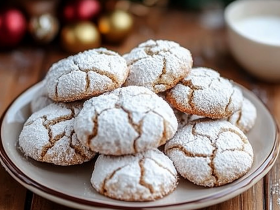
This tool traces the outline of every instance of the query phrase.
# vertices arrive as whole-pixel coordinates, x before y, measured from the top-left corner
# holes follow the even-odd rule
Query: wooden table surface
[[[191,51],[194,59],[194,66],[203,66],[215,69],[223,76],[233,80],[246,87],[258,96],[267,106],[277,121],[280,121],[280,84],[270,84],[258,80],[252,77],[238,65],[229,52],[224,25],[221,25],[222,18],[221,13],[216,13],[212,16],[207,13],[198,13],[165,9],[159,9],[151,8],[145,17],[135,17],[135,27],[127,39],[119,45],[114,45],[104,44],[103,46],[122,54],[128,52],[134,47],[140,43],[149,39],[164,39],[176,41]],[[8,51],[0,51],[0,116],[8,106],[22,91],[41,80],[45,75],[51,64],[69,55],[69,54],[61,50],[58,43],[45,46],[40,46],[32,44],[24,44],[15,49]],[[243,193],[227,201],[204,209],[211,210],[234,210],[238,209],[247,210],[259,210],[268,209],[273,210],[280,209],[280,162],[278,159],[271,171],[251,188]],[[64,210],[69,208],[55,203],[39,196],[26,189],[18,183],[7,173],[3,167],[0,167],[0,210],[18,210],[22,209],[43,210]]]

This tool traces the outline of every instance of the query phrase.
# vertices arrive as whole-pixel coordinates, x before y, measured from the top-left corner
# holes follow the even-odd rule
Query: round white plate
[[[207,188],[197,186],[181,178],[177,189],[169,195],[161,199],[150,202],[128,202],[111,199],[97,193],[91,186],[90,179],[94,164],[94,161],[89,162],[78,166],[55,166],[51,164],[37,162],[24,156],[18,149],[18,137],[21,131],[23,124],[30,115],[30,102],[34,94],[42,85],[42,83],[38,83],[27,90],[18,97],[7,109],[1,118],[0,124],[1,128],[0,151],[1,162],[11,176],[28,189],[41,196],[53,201],[73,208],[84,209],[110,208],[119,209],[153,208],[164,209],[188,209],[201,208],[225,201],[247,190],[267,174],[273,165],[279,153],[278,128],[276,122],[262,102],[251,92],[243,87],[241,87],[244,95],[256,106],[258,115],[255,125],[247,135],[253,147],[255,156],[253,165],[251,169],[246,175],[234,182],[221,187]]]

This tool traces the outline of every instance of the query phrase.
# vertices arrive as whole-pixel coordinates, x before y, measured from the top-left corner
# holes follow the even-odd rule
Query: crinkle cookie
[[[99,48],[82,52],[64,59],[63,59],[52,65],[46,76],[46,85],[48,94],[51,99],[55,101],[69,102],[89,98],[120,87],[125,81],[128,75],[128,70],[125,59],[115,52],[103,48]]]
[[[52,103],[46,107],[32,114],[25,123],[19,137],[19,147],[25,155],[32,158],[37,161],[45,162],[63,166],[80,164],[89,160],[93,157],[95,153],[89,150],[81,144],[76,135],[73,128],[74,118],[79,112],[82,106],[80,103],[71,104],[57,103]]]
[[[91,179],[92,186],[101,194],[111,198],[128,201],[152,201],[161,198],[174,191],[177,186],[178,182],[177,172],[171,160],[165,155],[157,149],[154,149],[134,155],[116,156],[111,156],[101,155],[97,158]]]
[[[241,90],[233,85],[229,80],[222,77],[220,75],[218,72],[207,68],[200,67],[198,68],[193,68],[189,75],[179,82],[176,86],[169,90],[166,94],[166,100],[175,108],[181,111],[186,113],[191,114],[213,118],[224,118],[228,117],[241,108],[243,99],[243,96]]]
[[[251,130],[255,123],[257,116],[257,112],[256,108],[253,103],[246,98],[244,98],[243,101],[242,106],[239,110],[234,113],[229,117],[224,119],[226,120],[238,127],[239,129],[245,133],[249,132]],[[178,111],[177,109],[173,109],[176,117],[178,121],[178,129],[180,129],[192,121],[205,118],[207,118],[203,116],[193,115]]]
[[[40,110],[41,109],[54,102],[49,98],[47,93],[46,91],[46,87],[44,86],[42,86],[35,94],[32,99],[30,104],[31,112],[33,113]]]
[[[245,133],[249,132],[251,130],[255,123],[257,116],[257,112],[256,108],[253,103],[246,98],[244,98],[243,101],[241,109],[236,112],[227,119],[230,122],[235,125]]]
[[[165,152],[173,162],[179,174],[195,184],[207,187],[211,187],[224,185],[230,183],[246,174],[252,166],[253,160],[253,150],[251,145],[244,133],[231,123],[225,120],[209,120],[193,121],[181,129],[175,134],[174,138],[167,142],[165,146]]]
[[[76,133],[81,142],[87,146],[93,151],[108,155],[117,155],[132,154],[154,148],[164,144],[168,140],[173,137],[178,128],[177,120],[172,109],[167,102],[145,87],[135,86],[128,86],[113,91],[90,99],[85,102],[83,108],[75,120],[74,127]]]
[[[179,44],[172,41],[162,40],[149,40],[143,43],[142,43],[133,49],[127,54],[123,55],[126,60],[128,67],[130,71],[129,75],[125,83],[125,86],[133,85],[146,87],[156,93],[164,91],[171,88],[176,85],[179,81],[188,75],[191,69],[193,64],[193,60],[191,54],[189,50],[182,47]]]

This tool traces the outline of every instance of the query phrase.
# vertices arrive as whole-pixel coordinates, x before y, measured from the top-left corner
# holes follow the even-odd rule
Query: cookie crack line
[[[210,155],[195,153],[193,153],[189,151],[185,148],[183,146],[177,145],[175,145],[170,147],[165,151],[168,152],[173,150],[182,151],[180,152],[184,153],[185,156],[193,158],[197,157],[208,158],[206,157],[211,157],[212,154]]]
[[[226,132],[230,132],[235,134],[242,140],[243,144],[243,147],[247,142],[247,140],[237,131],[231,128],[221,128],[221,129],[217,135],[217,138],[215,140],[211,140],[211,136],[206,134],[197,132],[195,128],[195,124],[197,123],[194,123],[192,129],[192,135],[198,135],[203,136],[209,139],[211,143],[212,142],[216,142],[216,141],[222,133]]]
[[[111,80],[114,84],[119,84],[119,83],[113,74],[110,73],[97,68],[93,68],[91,69],[83,71],[87,73],[87,74],[92,71],[93,72],[97,73],[98,74],[106,77]]]
[[[137,146],[136,145],[137,141],[141,138],[143,131],[143,121],[147,113],[148,113],[152,110],[150,109],[145,112],[144,113],[143,117],[140,119],[138,124],[134,123],[133,120],[132,113],[123,106],[120,102],[122,101],[123,95],[122,91],[120,91],[118,96],[119,98],[119,99],[116,104],[116,108],[120,108],[126,113],[128,117],[128,121],[129,123],[138,134],[138,135],[133,141],[133,147],[135,152],[138,152]],[[146,93],[141,93],[134,95],[134,97],[140,95],[146,95],[151,97],[151,95]]]
[[[215,178],[215,181],[214,186],[218,186],[217,185],[219,178],[216,173],[216,171],[214,161],[215,158],[218,150],[216,143],[218,138],[219,138],[219,134],[216,139],[213,141],[210,140],[211,144],[212,147],[214,148],[211,155],[209,155],[210,162],[208,164],[211,169],[211,176]]]
[[[146,158],[151,160],[160,167],[166,170],[173,176],[176,178],[178,176],[172,172],[169,168],[164,166],[165,165],[160,164],[159,162],[152,158],[148,157],[146,157]]]
[[[136,145],[138,138],[139,140],[142,134],[142,129],[143,117],[139,122],[139,124],[134,123],[130,112],[124,109],[124,107],[121,107],[121,108],[127,115],[129,124],[130,124],[137,133],[139,135],[133,140],[133,144],[134,152],[138,153],[136,152],[138,152],[137,145]]]
[[[157,51],[153,51],[152,49],[154,49],[156,47],[160,47],[160,45],[158,42],[154,42],[156,43],[152,45],[146,45],[142,47],[146,53],[146,54],[151,56],[156,55],[158,55],[165,56],[160,54],[162,52],[167,53],[168,51],[171,55],[172,54],[171,49],[176,49],[176,47],[174,46],[172,46],[167,49],[161,48],[161,49]]]
[[[168,52],[173,55],[179,60],[182,58],[179,58],[176,54],[172,53],[171,49],[176,49],[176,47],[171,47],[171,48],[166,50],[162,49],[161,51],[153,52],[151,49],[157,46],[159,46],[157,43],[156,45],[146,46],[144,46],[142,47],[145,52],[147,56],[135,59],[131,62],[129,62],[127,63],[128,67],[132,66],[133,65],[139,61],[144,59],[148,59],[147,58],[155,56],[155,55],[163,57],[163,59],[166,59],[165,56],[160,54],[162,52],[168,53],[166,52]]]
[[[92,140],[97,136],[98,132],[98,118],[99,116],[102,112],[99,114],[98,114],[95,109],[95,115],[91,118],[93,125],[92,132],[89,136],[88,134],[87,141],[87,146],[90,147],[91,143]]]
[[[193,103],[194,93],[195,92],[192,88],[191,91],[189,95],[188,96],[188,104],[191,108],[191,110],[195,110],[195,103]]]
[[[216,186],[218,182],[219,178],[216,173],[216,171],[214,162],[215,156],[216,158],[217,150],[218,150],[216,144],[215,144],[216,142],[215,140],[215,143],[212,145],[215,149],[213,151],[211,157],[210,155],[210,160],[209,164],[208,164],[211,169],[211,175],[215,178],[215,182],[214,185]]]
[[[185,49],[189,51],[189,55],[186,57],[184,57],[184,61],[183,60],[185,67],[187,67],[188,70],[192,70],[191,69],[193,65],[193,60],[191,56],[192,56],[189,50],[187,49]],[[180,63],[182,63],[182,60],[183,58],[176,54],[177,53],[171,53],[170,51],[171,54],[177,58]],[[185,61],[186,63],[185,59],[188,61],[186,62],[190,62],[186,64]]]
[[[211,78],[209,85],[208,83],[208,88],[211,89],[212,85],[216,80],[216,78]],[[221,83],[221,78],[217,78],[220,83]]]
[[[115,54],[107,51],[98,51],[100,50],[96,51],[99,55],[104,55],[113,56],[117,56]]]
[[[179,84],[180,84],[184,86],[186,86],[190,88],[190,92],[191,93],[187,94],[188,102],[188,104],[191,108],[191,110],[195,110],[195,103],[193,103],[194,95],[195,91],[199,90],[203,90],[203,88],[193,85],[191,80],[183,80],[178,83]]]
[[[243,113],[240,109],[238,112],[238,118],[236,122],[236,123],[240,128],[241,122],[242,117],[243,119]]]
[[[246,153],[251,157],[253,156],[251,154],[242,148],[244,148],[244,147],[240,148],[232,149],[226,149],[222,151],[220,151],[220,153],[229,152],[227,151],[232,151],[233,152],[238,151]]]
[[[210,161],[209,166],[211,167],[212,171],[211,175],[214,177],[215,177],[216,182],[214,184],[215,186],[219,186],[219,176],[217,176],[215,167],[214,160],[216,158],[218,149],[217,144],[216,146],[217,141],[222,133],[227,132],[229,131],[234,133],[239,136],[243,143],[242,148],[240,149],[228,149],[218,152],[221,153],[222,153],[226,151],[241,151],[245,152],[244,149],[245,140],[239,133],[232,129],[231,128],[225,129],[222,128],[220,132],[218,133],[217,137],[213,142],[212,146],[215,148],[213,152],[211,158],[210,156]],[[246,153],[250,156],[251,156],[247,151]]]
[[[142,121],[144,117],[141,120],[140,118],[139,124],[134,123],[132,115],[130,111],[125,109],[121,102],[122,100],[122,91],[120,91],[117,96],[118,96],[118,100],[115,102],[114,107],[112,107],[102,110],[99,114],[95,109],[95,114],[92,118],[93,126],[94,124],[93,129],[91,134],[87,136],[87,145],[90,145],[92,140],[98,135],[98,117],[104,112],[113,109],[120,109],[126,113],[127,115],[128,121],[129,123],[138,134],[138,135],[134,140],[133,147],[135,151],[136,152],[137,152],[136,141],[141,137],[142,133]],[[137,94],[134,96],[142,95],[144,94]],[[149,94],[145,94],[149,96],[151,95]],[[149,109],[147,112],[150,111]]]
[[[192,126],[192,130],[190,131],[192,131],[192,135],[195,136],[197,135],[202,136],[208,138],[211,143],[214,141],[211,139],[211,136],[206,134],[197,132],[196,128],[196,124],[198,123],[194,122]],[[199,119],[199,122],[203,121],[205,119]]]
[[[58,86],[60,82],[60,78],[64,76],[68,75],[76,71],[86,72],[84,73],[88,74],[86,76],[86,88],[85,88],[87,92],[88,92],[90,85],[89,72],[93,72],[98,74],[102,76],[104,76],[111,80],[113,84],[118,85],[120,84],[113,74],[110,73],[97,68],[94,68],[82,70],[77,63],[74,62],[74,63],[78,68],[78,70],[76,70],[76,69],[69,72],[65,73],[61,75],[56,79],[55,92],[55,97],[58,98]]]
[[[56,79],[55,90],[55,97],[56,99],[59,97],[58,94],[59,96],[58,91],[58,86],[60,82],[60,78],[68,74],[70,74],[74,71],[78,71],[77,70],[73,70],[67,73],[62,74]]]
[[[154,91],[156,88],[154,87],[158,85],[162,85],[166,86],[167,89],[170,85],[167,81],[167,83],[162,81],[164,79],[162,79],[165,74],[166,76],[167,71],[166,70],[166,59],[167,58],[163,57],[163,63],[162,72],[158,77],[153,83],[153,87]]]
[[[228,129],[222,128],[221,132],[217,135],[219,135],[224,132],[231,132],[235,134],[242,140],[243,144],[247,144],[247,139],[242,136],[241,133],[240,133],[237,131],[231,128],[226,128]]]
[[[143,159],[140,159],[138,163],[140,168],[140,175],[139,184],[144,187],[148,189],[150,193],[150,194],[154,194],[154,189],[152,185],[146,182],[144,178],[145,176],[145,168],[144,166],[145,158],[141,158]]]
[[[164,121],[164,117],[159,113],[154,111],[155,110],[151,110],[148,112],[151,112],[159,116],[159,118],[160,116],[163,122],[163,127],[162,138],[160,140],[159,145],[161,145],[167,141],[167,123],[165,119]],[[176,129],[174,128],[173,128],[174,130]]]
[[[242,140],[243,144],[241,149],[234,149],[234,151],[242,151],[246,153],[251,157],[252,157],[252,154],[246,151],[245,149],[245,145],[248,144],[248,140],[246,139],[238,132],[233,129],[224,129],[224,131],[229,131],[236,134],[237,135],[238,135],[241,140]],[[223,151],[229,151],[230,149],[226,150]]]
[[[98,117],[103,113],[109,110],[116,109],[120,109],[127,113],[128,117],[128,120],[130,124],[135,130],[139,135],[137,138],[139,138],[141,136],[139,132],[137,131],[139,131],[138,127],[141,126],[134,123],[133,123],[131,115],[130,117],[130,112],[125,110],[117,101],[114,107],[107,108],[98,113],[95,109],[95,115],[92,117],[92,122],[94,126],[93,127],[91,134],[87,136],[87,144],[88,146],[91,145],[91,141],[95,140],[94,139],[98,134]]]
[[[128,62],[127,65],[129,67],[133,65],[139,61],[144,60],[142,59],[150,58],[147,56],[145,57],[139,58],[132,61],[133,62]]]
[[[243,117],[243,115],[241,110],[242,109],[238,110],[232,114],[237,115],[238,115],[237,118],[236,123],[234,123],[238,126],[236,127],[240,127],[242,125],[241,121]],[[232,115],[228,117],[227,120],[228,121],[230,121],[232,116]]]
[[[136,143],[137,143],[137,139],[138,141],[142,135],[142,128],[144,116],[141,120],[140,118],[139,124],[134,123],[133,120],[133,116],[132,118],[131,113],[130,111],[125,109],[121,104],[117,104],[116,106],[123,110],[127,115],[129,124],[130,124],[137,133],[138,135],[133,141],[133,146],[134,152],[136,152],[137,154],[138,151]],[[121,96],[122,95],[118,96],[121,97]]]
[[[101,187],[100,192],[102,194],[107,195],[108,189],[107,191],[106,185],[109,180],[112,179],[115,174],[120,170],[127,166],[128,165],[125,165],[116,169],[104,179]]]
[[[190,88],[190,89],[194,91],[198,90],[202,90],[205,88],[203,87],[197,86],[193,84],[191,79],[186,80],[188,79],[184,79],[180,81],[179,84],[181,84]],[[212,81],[213,83],[214,78]]]
[[[77,147],[73,144],[73,141],[74,137],[73,137],[75,133],[73,130],[70,135],[70,138],[69,145],[75,152],[75,154],[80,156],[81,157],[83,158],[81,159],[85,159],[85,160],[89,158],[87,156],[81,148]]]
[[[32,120],[27,122],[23,125],[25,126],[29,126],[33,124],[36,120]]]
[[[90,87],[90,80],[88,72],[86,75],[86,84],[85,89],[87,93]]]
[[[45,117],[45,115],[41,117],[43,119],[43,123],[42,124],[48,132],[49,140],[49,144],[45,146],[44,147],[41,153],[40,158],[41,160],[46,155],[49,149],[53,147],[56,142],[60,140],[60,139],[65,136],[68,137],[70,136],[66,136],[66,134],[64,130],[63,133],[59,134],[54,137],[53,137],[51,129],[51,125],[52,126],[61,122],[62,122],[73,119],[75,116],[74,110],[70,108],[71,112],[69,115],[65,115],[52,120],[48,120],[46,115]]]
[[[229,100],[225,108],[225,112],[228,113],[229,107],[232,102],[232,98],[235,91],[233,90],[235,89],[233,89],[229,98]]]
[[[49,144],[44,146],[43,150],[41,154],[40,158],[42,161],[49,150],[50,149],[55,145],[55,143],[62,139],[64,137],[69,137],[64,134],[66,134],[65,131],[62,133],[57,135],[51,139],[49,140]]]

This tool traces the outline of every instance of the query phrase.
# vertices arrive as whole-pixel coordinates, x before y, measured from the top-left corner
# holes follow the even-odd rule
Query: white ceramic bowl
[[[253,75],[263,80],[274,82],[280,81],[280,0],[237,0],[228,5],[225,10],[225,20],[227,28],[228,43],[233,56],[243,68]]]

